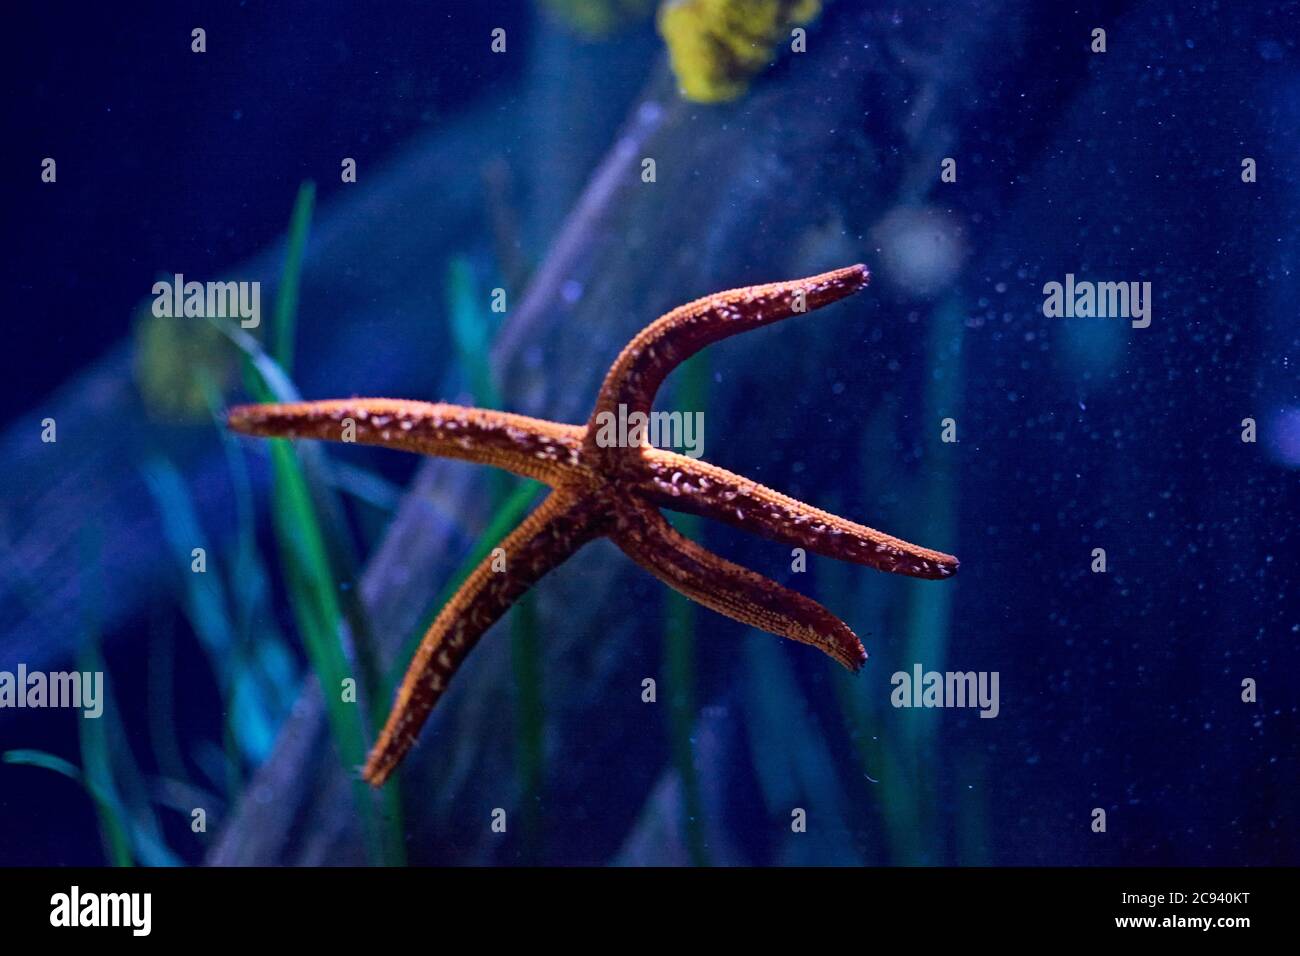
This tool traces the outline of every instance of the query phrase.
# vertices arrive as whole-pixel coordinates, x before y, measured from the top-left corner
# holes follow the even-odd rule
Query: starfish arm
[[[633,501],[624,511],[623,520],[610,536],[629,557],[667,585],[699,603],[730,618],[764,631],[817,647],[850,670],[857,671],[866,660],[866,653],[853,631],[819,603],[706,550],[675,531],[652,505]]]
[[[943,579],[956,573],[959,563],[955,556],[925,548],[816,508],[716,466],[675,453],[652,448],[643,450],[644,476],[640,487],[643,494],[660,507],[701,515],[780,542],[830,557],[918,578]]]
[[[588,447],[595,449],[599,419],[605,412],[617,416],[620,404],[629,412],[649,412],[662,381],[677,365],[706,346],[724,338],[825,306],[865,288],[870,274],[864,265],[855,265],[807,278],[729,290],[704,297],[668,312],[638,333],[619,355],[603,382],[588,428]]]
[[[492,569],[499,559],[489,555],[473,571],[440,612],[425,635],[407,671],[385,725],[367,760],[362,776],[374,786],[381,786],[417,739],[419,731],[472,647],[482,636],[533,584],[595,536],[600,523],[590,500],[555,491],[498,546],[504,551],[505,571]]]
[[[555,486],[576,465],[583,438],[582,427],[554,423],[525,416],[449,404],[387,399],[358,398],[285,404],[240,405],[228,411],[228,426],[237,432],[264,437],[307,438],[360,443],[487,464]],[[344,429],[351,422],[351,437]]]

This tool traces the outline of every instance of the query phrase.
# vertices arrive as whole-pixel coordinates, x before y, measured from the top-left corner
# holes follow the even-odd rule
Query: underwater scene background
[[[103,674],[101,713],[0,704],[0,864],[1252,865],[1297,863],[1300,415],[1295,251],[1300,210],[1300,59],[1297,3],[879,3],[850,0],[524,0],[394,3],[23,5],[8,18],[6,329],[0,518],[0,679],[23,672]],[[872,269],[870,288],[828,308],[710,346],[670,377],[657,407],[703,414],[703,458],[826,510],[961,558],[954,579],[918,581],[790,549],[709,520],[672,516],[687,537],[824,604],[860,635],[870,658],[855,676],[814,650],[740,625],[673,593],[601,539],[543,578],[476,646],[392,783],[374,793],[357,774],[422,630],[467,573],[538,501],[538,486],[483,466],[345,445],[242,438],[225,428],[225,408],[246,401],[384,396],[463,403],[582,424],[607,368],[635,332],[674,306],[723,289],[793,278],[859,262]],[[258,282],[258,324],[156,314],[155,282]],[[930,672],[976,673],[997,696],[983,707],[929,706],[909,682]],[[1074,296],[1083,283],[1122,283],[1132,292],[1121,315]]]

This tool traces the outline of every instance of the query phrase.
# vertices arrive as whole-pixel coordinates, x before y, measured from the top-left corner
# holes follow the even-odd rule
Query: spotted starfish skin
[[[709,343],[827,305],[863,289],[870,279],[866,267],[857,265],[804,279],[720,292],[675,309],[646,327],[623,350],[608,373],[587,426],[561,424],[513,414],[447,404],[385,399],[355,399],[240,406],[229,411],[228,427],[250,435],[349,441],[487,464],[546,483],[553,491],[502,543],[507,569],[494,572],[491,556],[478,565],[438,615],[421,642],[362,774],[371,784],[381,787],[414,743],[423,724],[474,643],[540,578],[594,538],[607,536],[634,561],[669,586],[705,606],[752,627],[817,647],[852,671],[864,664],[866,653],[853,631],[819,603],[712,553],[676,532],[658,510],[663,508],[710,517],[785,544],[890,572],[934,580],[952,575],[959,564],[953,556],[917,546],[812,507],[721,468],[664,449],[604,446],[597,437],[602,414],[649,412],[657,390],[672,369]]]

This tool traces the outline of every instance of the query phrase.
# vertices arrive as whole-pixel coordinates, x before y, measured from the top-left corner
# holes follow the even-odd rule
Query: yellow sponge
[[[658,27],[668,46],[672,65],[683,97],[696,102],[713,103],[736,99],[745,91],[751,78],[773,61],[778,43],[789,37],[792,27],[809,22],[820,13],[821,0],[666,0],[658,13]]]

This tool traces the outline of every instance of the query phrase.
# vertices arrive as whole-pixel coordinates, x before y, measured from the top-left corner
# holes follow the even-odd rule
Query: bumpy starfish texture
[[[712,553],[676,532],[658,510],[663,508],[710,517],[779,542],[884,571],[931,579],[946,578],[958,569],[954,556],[923,548],[815,508],[705,462],[651,446],[620,447],[603,443],[598,424],[619,413],[649,412],[659,385],[678,364],[712,342],[827,305],[865,288],[870,278],[867,269],[859,264],[808,278],[721,292],[676,308],[649,325],[627,345],[608,372],[587,426],[561,424],[509,413],[438,403],[366,398],[236,407],[229,412],[229,427],[251,435],[318,439],[351,441],[492,465],[548,484],[551,494],[502,543],[507,569],[494,572],[491,557],[478,566],[435,618],[410,665],[383,730],[368,757],[362,775],[380,787],[410,749],[427,717],[475,642],[540,578],[594,538],[607,535],[626,555],[669,586],[712,610],[755,628],[817,647],[852,671],[863,665],[867,654],[853,631],[819,603]]]

